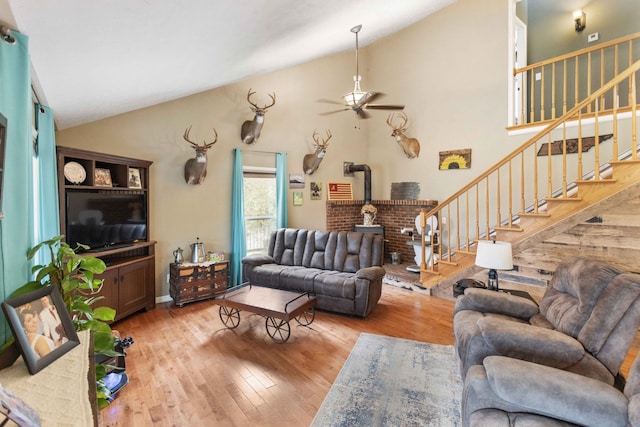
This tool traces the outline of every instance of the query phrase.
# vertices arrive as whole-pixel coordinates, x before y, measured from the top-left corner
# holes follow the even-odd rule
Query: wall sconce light
[[[584,30],[586,26],[586,15],[583,10],[577,10],[573,12],[573,19],[575,22],[575,30],[576,32],[580,32]]]

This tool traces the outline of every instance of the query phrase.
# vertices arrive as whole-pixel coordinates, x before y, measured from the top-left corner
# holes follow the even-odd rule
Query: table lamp
[[[487,289],[498,291],[498,275],[496,270],[509,270],[513,269],[511,243],[492,240],[483,240],[478,242],[475,263],[478,266],[489,269]]]

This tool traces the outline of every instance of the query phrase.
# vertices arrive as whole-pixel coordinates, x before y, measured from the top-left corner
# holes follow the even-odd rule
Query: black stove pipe
[[[371,204],[371,170],[369,166],[365,164],[357,165],[349,164],[345,164],[345,172],[350,174],[351,173],[359,171],[364,171],[364,204]]]

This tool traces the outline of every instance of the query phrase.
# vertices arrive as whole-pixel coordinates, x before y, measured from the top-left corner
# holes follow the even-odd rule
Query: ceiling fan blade
[[[337,105],[344,105],[344,102],[334,101],[336,100],[322,99],[318,99],[317,102],[324,103],[332,104]]]
[[[393,105],[373,104],[368,104],[363,108],[372,109],[393,110],[403,110],[405,106],[403,105]]]
[[[325,112],[317,113],[320,115],[328,115],[338,113],[344,111],[350,110],[350,108],[344,108],[342,109]]]
[[[383,93],[379,92],[371,92],[371,95],[360,103],[363,105],[367,104],[384,95]]]

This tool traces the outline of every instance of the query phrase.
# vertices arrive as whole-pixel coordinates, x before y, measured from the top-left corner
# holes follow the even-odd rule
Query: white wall
[[[312,151],[311,136],[315,128],[322,133],[329,128],[334,135],[324,160],[314,175],[306,177],[303,206],[292,206],[289,192],[289,226],[306,228],[325,228],[325,201],[310,201],[309,181],[322,181],[325,199],[327,181],[353,181],[355,198],[363,199],[363,178],[361,173],[351,178],[343,177],[343,161],[370,164],[372,171],[374,199],[389,199],[391,182],[415,181],[421,184],[421,198],[442,200],[524,141],[523,137],[507,138],[508,18],[510,0],[461,0],[407,29],[361,50],[360,60],[363,89],[387,93],[379,102],[404,103],[410,120],[408,134],[419,139],[422,149],[419,159],[409,160],[391,137],[386,123],[387,112],[373,111],[369,120],[357,122],[354,113],[348,111],[326,116],[317,114],[334,108],[330,105],[319,103],[317,99],[337,99],[352,88],[354,53],[350,51],[189,97],[58,132],[56,144],[151,160],[151,238],[157,240],[157,296],[169,294],[166,279],[172,251],[178,247],[187,248],[198,236],[208,250],[230,250],[232,150],[287,151],[289,173],[302,173],[302,157]],[[211,127],[217,128],[219,140],[209,152],[208,177],[202,186],[188,186],[182,177],[184,163],[194,152],[182,139],[185,128],[191,125],[192,140],[211,139]],[[266,92],[276,91],[277,103],[267,114],[261,138],[255,146],[245,146],[240,142],[239,131],[242,122],[252,116],[245,98],[250,87],[257,91],[258,103],[267,102]],[[438,172],[438,151],[462,148],[472,148],[472,169]]]

